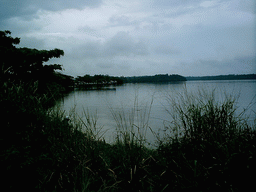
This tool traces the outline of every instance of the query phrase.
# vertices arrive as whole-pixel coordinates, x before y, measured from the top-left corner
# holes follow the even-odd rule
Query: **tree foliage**
[[[129,83],[165,83],[179,81],[186,81],[186,78],[182,76],[174,74],[175,75],[162,74],[158,74],[153,76],[148,76],[126,77],[123,78],[124,82]]]
[[[256,79],[256,74],[243,74],[239,75],[231,74],[230,75],[226,75],[212,76],[201,76],[193,77],[189,76],[191,77],[186,77],[188,81],[191,80],[195,81],[196,80],[249,80]]]
[[[75,80],[77,84],[82,84],[80,83],[84,84],[82,83],[88,84],[92,83],[93,84],[123,84],[123,80],[121,78],[107,75],[97,75],[91,76],[87,74],[83,76],[78,76]]]
[[[41,50],[26,48],[27,47],[18,48],[14,45],[18,45],[20,42],[20,38],[14,38],[10,36],[12,32],[8,31],[0,31],[0,55],[1,53],[0,62],[1,68],[5,75],[8,75],[8,78],[17,79],[25,81],[30,80],[38,80],[42,73],[48,72],[52,73],[55,70],[62,70],[61,65],[56,64],[52,65],[43,65],[43,63],[48,61],[53,58],[58,58],[64,55],[64,51],[59,49],[47,50]]]
[[[69,76],[56,72],[56,70],[62,70],[62,66],[59,64],[43,64],[53,58],[58,58],[64,55],[64,51],[56,48],[51,50],[43,50],[33,49],[25,47],[20,48],[16,47],[20,42],[20,38],[13,38],[10,31],[0,31],[0,56],[1,82],[5,82],[20,83],[20,82],[29,84],[37,82],[38,86],[37,89],[39,93],[46,93],[50,91],[59,92],[64,91],[73,84],[73,77]]]

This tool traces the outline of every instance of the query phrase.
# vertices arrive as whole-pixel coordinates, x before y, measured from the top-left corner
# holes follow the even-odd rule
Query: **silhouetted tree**
[[[20,38],[15,38],[11,37],[11,31],[0,31],[0,57],[1,77],[3,81],[10,80],[14,83],[15,82],[19,82],[21,81],[27,83],[38,82],[38,89],[43,93],[49,84],[60,83],[60,78],[64,79],[68,79],[71,81],[72,78],[68,78],[65,76],[59,77],[62,75],[55,72],[57,70],[63,70],[60,64],[43,65],[44,63],[49,61],[52,58],[58,58],[64,55],[64,51],[59,49],[47,50],[41,50],[26,48],[27,47],[19,48],[15,47],[20,43]]]
[[[1,62],[0,60],[1,67],[5,72],[14,75],[21,75],[21,77],[24,75],[32,74],[33,72],[37,72],[43,68],[43,63],[48,61],[52,58],[59,58],[59,57],[64,55],[64,51],[59,49],[47,50],[42,50],[32,49],[24,47],[25,48],[18,48],[14,46],[20,43],[20,39],[18,38],[14,38],[10,36],[11,32],[9,31],[0,31],[0,42]],[[55,70],[57,69],[61,69],[60,65],[55,64],[50,67],[47,67]]]

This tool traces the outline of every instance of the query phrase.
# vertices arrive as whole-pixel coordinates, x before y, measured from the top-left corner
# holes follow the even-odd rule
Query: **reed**
[[[170,126],[166,128],[166,134],[164,139],[160,141],[158,151],[160,155],[160,159],[165,159],[164,164],[166,167],[165,177],[162,178],[162,182],[168,183],[172,177],[175,182],[169,187],[180,190],[185,189],[195,189],[201,191],[206,191],[214,189],[224,189],[230,191],[242,190],[252,185],[253,171],[255,167],[250,160],[255,159],[255,143],[255,126],[250,126],[245,116],[241,113],[237,115],[236,110],[236,98],[227,94],[222,102],[217,99],[214,91],[210,93],[200,89],[196,95],[185,92],[176,97],[170,96],[169,99],[172,110],[167,110],[171,115],[172,122]],[[239,175],[235,168],[243,172],[243,178],[239,179]],[[238,163],[240,160],[242,164]]]
[[[133,106],[128,106],[129,111],[122,106],[121,110],[114,110],[110,105],[109,108],[111,113],[115,123],[116,123],[116,136],[115,140],[120,143],[121,142],[128,143],[126,142],[138,143],[141,145],[146,145],[147,143],[147,138],[146,140],[148,130],[150,127],[149,123],[150,117],[151,108],[153,103],[153,97],[150,102],[151,103],[147,103],[142,107],[139,102],[140,102],[139,99],[138,95],[135,95],[134,103]]]

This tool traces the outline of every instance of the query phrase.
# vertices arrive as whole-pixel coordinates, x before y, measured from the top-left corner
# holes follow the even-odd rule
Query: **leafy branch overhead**
[[[65,75],[55,71],[58,70],[62,70],[62,65],[58,64],[43,64],[53,58],[58,58],[64,55],[64,51],[56,48],[51,50],[43,50],[33,49],[25,47],[20,48],[15,46],[20,43],[20,38],[13,38],[10,31],[0,31],[0,68],[1,74],[0,78],[1,82],[10,82],[10,84],[18,84],[21,82],[29,85],[37,83],[36,91],[40,94],[45,94],[47,93],[51,95],[58,94],[65,92],[71,88],[74,84],[72,76]]]
[[[4,69],[5,73],[11,74],[14,75],[18,75],[18,76],[27,74],[36,73],[44,68],[43,63],[48,61],[53,58],[59,58],[59,57],[64,55],[64,51],[56,48],[57,49],[49,50],[41,50],[26,48],[27,47],[19,48],[15,47],[16,44],[17,46],[20,42],[20,38],[14,38],[10,36],[12,32],[8,31],[0,31],[0,45],[1,59],[0,63],[1,65],[1,69]],[[47,65],[53,70],[62,70],[61,65],[55,64],[53,65]]]

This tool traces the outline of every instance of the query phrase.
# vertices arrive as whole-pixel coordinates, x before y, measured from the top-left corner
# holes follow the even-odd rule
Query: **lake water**
[[[117,127],[128,128],[132,127],[135,131],[139,129],[142,135],[146,135],[148,141],[153,143],[156,139],[152,131],[161,135],[165,127],[170,125],[171,120],[171,115],[167,112],[173,108],[169,101],[170,98],[175,98],[179,99],[187,91],[189,95],[193,94],[202,99],[198,92],[200,89],[210,93],[215,90],[217,101],[221,102],[225,99],[225,95],[231,95],[237,97],[237,115],[249,106],[249,108],[244,115],[250,116],[249,119],[252,124],[256,116],[256,80],[235,80],[231,81],[189,81],[181,83],[157,84],[125,84],[121,86],[117,86],[115,90],[99,90],[75,91],[66,96],[61,103],[61,108],[65,110],[67,116],[73,110],[85,121],[86,118],[83,112],[89,112],[91,117],[97,117],[97,127],[102,128],[100,133],[104,133],[104,137],[107,142],[111,142],[115,136]]]

